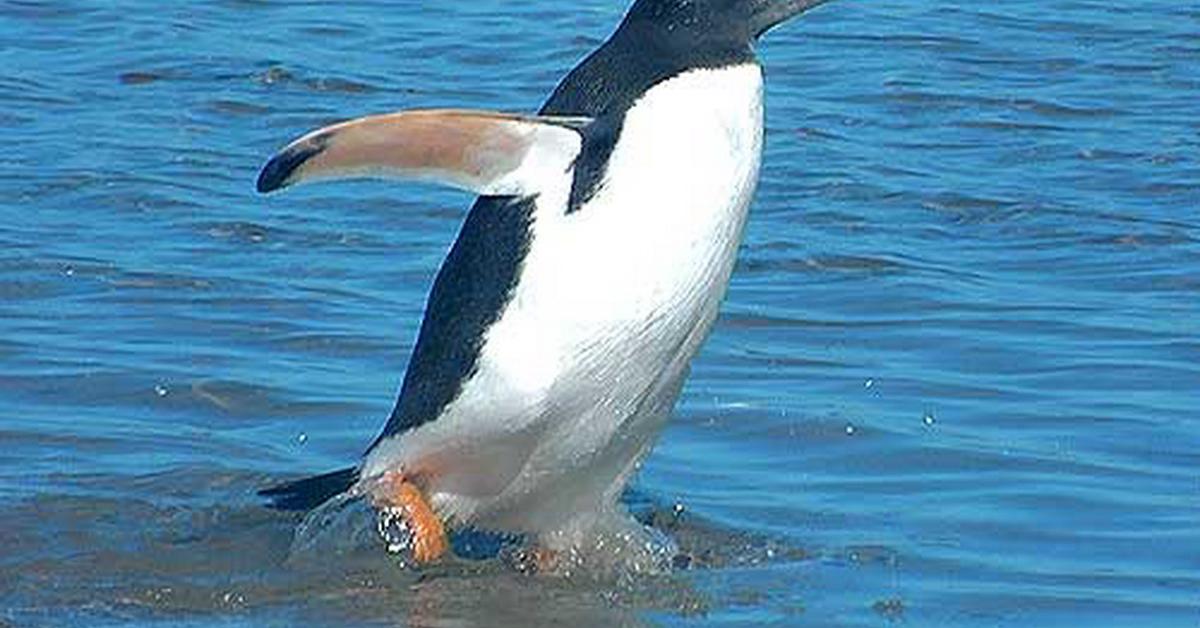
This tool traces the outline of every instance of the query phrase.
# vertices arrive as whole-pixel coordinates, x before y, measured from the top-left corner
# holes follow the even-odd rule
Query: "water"
[[[1194,3],[1154,0],[1123,7],[1091,0],[998,3],[836,2],[771,34],[760,49],[768,70],[768,142],[763,178],[737,271],[716,332],[697,362],[675,418],[628,498],[695,558],[670,577],[615,580],[524,577],[493,561],[449,564],[421,574],[402,571],[378,553],[345,551],[288,559],[296,518],[260,509],[252,491],[272,481],[339,467],[354,459],[383,423],[411,347],[427,287],[470,198],[431,187],[360,183],[315,186],[264,199],[251,193],[257,167],[282,142],[328,121],[398,108],[440,106],[533,110],[561,75],[609,32],[624,10],[621,1],[433,3],[175,3],[6,0],[0,21],[0,363],[0,626],[549,625],[1093,625],[1196,626],[1200,621],[1200,91],[1200,12]]]

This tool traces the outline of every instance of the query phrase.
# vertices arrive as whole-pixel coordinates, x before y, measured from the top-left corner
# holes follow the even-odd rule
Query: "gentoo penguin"
[[[599,530],[620,530],[639,539],[640,529],[618,503],[623,486],[653,445],[678,396],[693,359],[712,327],[729,280],[759,173],[763,131],[762,70],[754,53],[755,40],[767,30],[825,0],[636,0],[613,35],[566,76],[536,116],[462,110],[417,110],[361,118],[313,131],[283,148],[262,169],[256,187],[264,193],[309,180],[363,176],[425,179],[479,193],[434,282],[413,353],[390,419],[356,466],[263,490],[277,508],[308,510],[341,493],[366,497],[378,508],[398,516],[412,533],[411,555],[418,562],[432,561],[447,551],[446,528],[472,528],[519,534],[552,553],[579,547]]]

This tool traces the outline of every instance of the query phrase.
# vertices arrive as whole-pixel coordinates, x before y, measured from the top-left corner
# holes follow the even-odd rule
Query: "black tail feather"
[[[358,480],[358,469],[352,467],[277,485],[259,491],[259,495],[268,498],[268,507],[280,510],[305,511],[315,508],[335,496],[349,489]]]

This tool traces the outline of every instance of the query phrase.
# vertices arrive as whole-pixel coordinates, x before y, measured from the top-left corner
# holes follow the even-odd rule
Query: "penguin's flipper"
[[[274,155],[262,169],[257,182],[257,191],[265,193],[310,180],[356,177],[399,178],[433,181],[485,195],[531,195],[571,170],[582,143],[581,129],[591,121],[586,118],[527,116],[485,111],[457,110],[416,110],[366,117],[324,127],[299,138]]]

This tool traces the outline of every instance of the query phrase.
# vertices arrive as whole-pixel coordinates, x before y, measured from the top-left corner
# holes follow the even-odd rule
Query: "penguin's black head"
[[[626,18],[626,25],[652,30],[661,29],[674,37],[684,37],[713,42],[749,44],[771,28],[827,0],[637,0]]]
[[[757,38],[773,27],[827,0],[636,0],[617,29],[609,39],[569,73],[542,108],[542,114],[601,116],[612,111],[623,111],[655,84],[692,69],[720,67],[755,62],[754,44]]]

